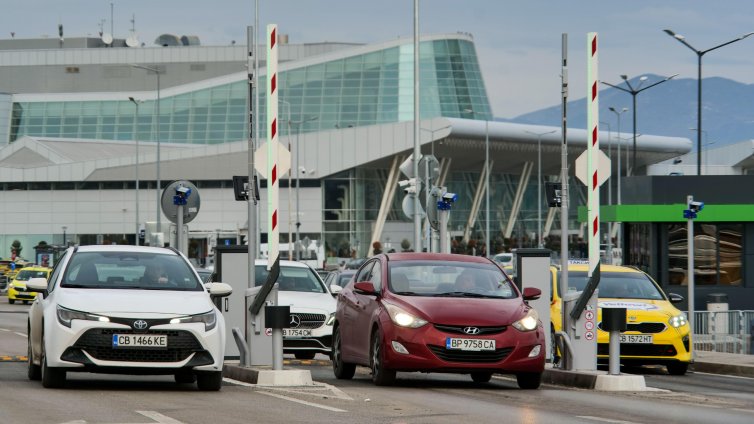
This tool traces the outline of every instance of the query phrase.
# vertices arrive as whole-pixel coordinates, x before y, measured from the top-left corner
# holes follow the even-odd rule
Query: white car
[[[342,288],[334,284],[327,288],[316,271],[304,263],[294,261],[280,260],[280,274],[277,281],[279,285],[278,292],[278,303],[282,306],[290,305],[290,327],[283,329],[283,347],[284,353],[293,353],[297,359],[313,359],[317,353],[331,355],[332,333],[336,303],[334,297]],[[255,283],[258,287],[266,282],[268,274],[266,258],[255,262]]]
[[[65,384],[67,372],[123,373],[128,374],[173,374],[177,383],[197,383],[200,390],[221,390],[225,340],[224,319],[210,298],[228,296],[232,290],[231,286],[221,283],[203,284],[193,267],[183,255],[170,248],[110,245],[70,247],[57,263],[49,279],[35,278],[27,282],[27,288],[39,293],[28,313],[28,377],[32,380],[42,380],[43,387],[60,387]]]

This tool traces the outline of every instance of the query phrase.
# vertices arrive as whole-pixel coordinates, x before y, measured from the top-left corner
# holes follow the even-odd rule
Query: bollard
[[[282,370],[283,366],[283,341],[282,328],[288,328],[290,321],[290,306],[271,306],[267,305],[265,308],[265,327],[272,329],[273,366],[273,370]]]
[[[627,308],[602,308],[602,329],[610,333],[609,348],[609,375],[620,375],[620,333],[626,330],[626,316]]]

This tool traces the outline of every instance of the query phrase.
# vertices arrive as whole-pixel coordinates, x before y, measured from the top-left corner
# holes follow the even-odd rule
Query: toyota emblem
[[[471,335],[475,335],[480,333],[480,332],[479,328],[475,327],[465,327],[463,330],[464,333]]]
[[[136,330],[143,330],[147,329],[148,325],[148,323],[144,320],[137,320],[133,322],[133,328]]]
[[[295,315],[291,315],[289,324],[290,328],[296,328],[300,326],[301,322],[301,320],[299,316]]]

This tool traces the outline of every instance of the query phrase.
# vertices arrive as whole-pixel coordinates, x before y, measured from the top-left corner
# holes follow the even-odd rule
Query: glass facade
[[[248,86],[245,78],[236,82],[206,88],[178,95],[160,97],[158,122],[157,101],[145,101],[137,107],[130,100],[35,102],[13,103],[10,142],[22,136],[57,137],[90,139],[156,141],[159,135],[160,142],[199,144],[214,144],[248,139],[247,98]],[[280,105],[281,135],[396,122],[413,120],[413,45],[402,45],[368,53],[280,72]],[[421,118],[448,117],[468,117],[463,110],[473,110],[475,119],[493,119],[473,44],[465,40],[443,39],[422,42],[420,64]],[[260,123],[266,122],[265,93],[260,93]],[[260,137],[266,137],[266,130],[260,127]]]
[[[693,247],[694,261],[694,284],[699,285],[716,285],[741,286],[743,279],[743,237],[744,231],[743,224],[737,223],[698,223],[694,222],[694,243]],[[688,268],[688,237],[687,224],[668,224],[668,262],[669,284],[674,285],[687,285],[688,281],[686,272]]]

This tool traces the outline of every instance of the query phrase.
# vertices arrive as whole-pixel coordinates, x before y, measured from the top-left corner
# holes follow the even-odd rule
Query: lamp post
[[[66,234],[67,226],[62,226],[63,236],[63,244],[66,248],[67,246],[67,238]]]
[[[427,165],[425,168],[425,203],[427,210],[431,207],[430,202],[430,196],[432,189],[430,185],[430,173]],[[434,157],[434,133],[451,127],[451,125],[447,125],[437,129],[420,128],[421,131],[430,132],[431,156]],[[426,214],[427,242],[427,251],[432,253],[432,228],[429,222],[429,213]]]
[[[625,107],[618,111],[613,107],[609,107],[609,110],[615,114],[617,118],[617,127],[618,149],[618,154],[617,161],[618,159],[617,170],[618,174],[617,185],[617,204],[621,205],[622,200],[621,193],[621,176],[622,172],[621,165],[621,117],[622,114],[629,110]],[[617,242],[617,246],[622,249],[622,225],[618,224]],[[628,159],[628,152],[625,157]]]
[[[704,147],[717,143],[715,141],[709,142],[708,132],[705,130],[700,131],[703,133],[705,142],[703,144]],[[708,158],[705,154],[704,163],[705,174],[709,171],[707,170],[708,164]],[[689,130],[696,131],[697,131],[697,128],[689,128]]]
[[[296,242],[298,245],[300,238],[300,212],[299,208],[300,204],[300,194],[299,190],[300,182],[299,176],[300,168],[299,160],[300,144],[300,128],[304,123],[313,121],[318,119],[317,115],[300,121],[290,122],[296,125],[296,224]],[[300,254],[299,249],[296,249],[296,259],[300,260]]]
[[[288,259],[293,261],[292,248],[292,209],[291,200],[292,196],[290,195],[292,186],[291,182],[292,176],[292,167],[288,173],[288,208],[289,212],[288,229],[289,227],[288,236]],[[291,128],[290,102],[283,100],[278,101],[287,107],[287,124],[288,132],[287,130],[288,144],[289,154],[292,153],[290,132]]]
[[[606,253],[609,264],[613,264],[612,245],[612,232],[613,224],[612,220],[607,222]],[[608,129],[608,156],[611,161],[611,176],[612,174],[612,133],[610,123],[604,121],[600,121],[600,125],[605,125]],[[607,185],[608,191],[608,205],[612,205],[612,180],[610,180]]]
[[[637,122],[636,97],[639,93],[676,77],[679,74],[675,74],[664,79],[642,88],[640,87],[647,79],[646,75],[639,78],[639,84],[634,88],[629,81],[627,75],[622,75],[620,76],[628,87],[628,89],[621,87],[602,81],[602,83],[609,86],[623,91],[632,95],[633,105],[633,142],[632,161],[633,167],[636,167],[636,150],[637,146],[636,142],[637,134],[636,132],[637,128],[636,120]],[[627,167],[627,175],[632,174],[631,169]]]
[[[135,99],[134,97],[129,97],[129,100],[134,104],[136,109],[135,112],[134,137],[136,151],[135,170],[135,245],[139,245],[139,188],[140,181],[139,180],[139,142],[138,138],[139,124],[138,120],[139,118],[139,105],[144,101]]]
[[[485,175],[485,213],[486,217],[485,222],[485,246],[487,258],[490,254],[490,236],[489,223],[490,219],[489,202],[489,195],[490,191],[489,186],[489,173],[490,175],[489,166],[489,120],[485,118],[485,159],[484,163]],[[462,111],[464,113],[472,114],[472,118],[476,112],[473,109],[467,108]]]
[[[529,134],[537,136],[538,167],[538,181],[537,185],[538,191],[538,237],[537,235],[538,243],[538,247],[543,248],[542,231],[542,215],[541,190],[542,186],[541,163],[541,140],[542,136],[549,134],[555,133],[557,130],[553,130],[541,133],[537,133],[530,131],[526,130],[525,132]]]
[[[701,175],[702,136],[702,56],[709,52],[733,43],[744,39],[754,34],[754,32],[747,33],[735,39],[728,41],[705,50],[698,50],[692,46],[686,41],[684,36],[669,29],[665,29],[664,32],[678,41],[696,53],[698,59],[697,108],[697,148],[698,152],[697,157],[697,175]]]
[[[160,76],[161,72],[159,68],[135,64],[131,64],[132,67],[142,69],[156,74],[157,80],[157,91],[156,114],[157,127],[156,130],[157,145],[156,164],[156,229],[157,233],[161,233],[161,195],[160,190],[161,186],[160,175],[160,164],[161,160],[160,155],[160,136],[161,132],[160,127],[161,127],[160,118]]]

